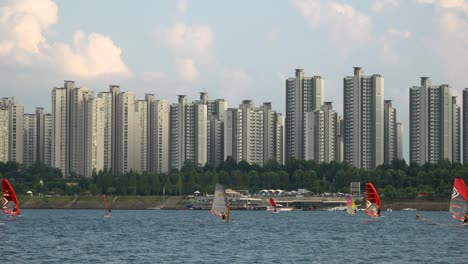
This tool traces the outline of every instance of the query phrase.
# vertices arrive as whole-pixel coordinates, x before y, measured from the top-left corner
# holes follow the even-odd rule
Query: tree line
[[[192,194],[196,191],[203,193],[213,193],[214,185],[219,182],[227,188],[238,190],[248,190],[252,193],[262,189],[296,190],[303,187],[314,194],[343,192],[350,193],[350,182],[360,182],[362,193],[365,182],[372,182],[382,196],[390,198],[413,198],[424,191],[431,197],[447,198],[451,196],[453,180],[457,178],[467,179],[468,171],[468,166],[443,160],[435,164],[425,164],[421,166],[415,163],[408,164],[403,160],[395,160],[389,165],[382,165],[373,170],[360,169],[343,162],[319,163],[309,161],[290,159],[283,165],[273,160],[261,166],[243,161],[237,163],[233,158],[229,157],[217,166],[207,164],[202,167],[186,160],[181,170],[173,170],[167,174],[161,174],[142,172],[130,172],[113,176],[112,171],[104,171],[94,172],[91,178],[87,178],[74,175],[70,177],[64,178],[60,170],[37,163],[27,169],[14,162],[0,163],[0,177],[9,179],[18,194],[24,194],[31,190],[34,194],[67,195],[95,195],[99,194],[130,195],[185,195]]]

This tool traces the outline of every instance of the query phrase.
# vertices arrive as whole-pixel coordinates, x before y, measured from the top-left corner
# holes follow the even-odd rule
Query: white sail
[[[211,209],[211,213],[216,216],[223,219],[224,220],[229,220],[229,209],[227,197],[223,187],[221,184],[216,184],[212,207]],[[223,217],[224,214],[224,219]]]

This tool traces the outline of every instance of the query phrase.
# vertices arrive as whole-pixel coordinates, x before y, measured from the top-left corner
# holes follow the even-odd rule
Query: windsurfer
[[[468,223],[468,212],[464,215],[464,219],[463,223]]]
[[[225,212],[221,212],[221,216],[222,220],[226,220],[226,217]]]
[[[417,212],[416,219],[417,221],[421,220],[420,214],[418,213]]]
[[[378,208],[377,211],[377,216],[380,216],[381,214],[381,208]]]

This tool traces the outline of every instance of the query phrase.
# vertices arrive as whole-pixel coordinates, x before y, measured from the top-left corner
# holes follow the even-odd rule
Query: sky
[[[135,92],[137,97],[143,99],[145,93],[155,94],[156,98],[176,102],[178,94],[185,94],[194,101],[202,90],[208,92],[211,98],[224,98],[230,107],[237,107],[243,99],[251,99],[258,105],[271,101],[275,110],[285,113],[285,78],[293,77],[295,68],[303,68],[308,76],[321,75],[325,80],[325,100],[334,102],[334,108],[342,115],[342,89],[343,77],[352,75],[354,66],[363,67],[367,75],[379,73],[385,77],[385,99],[393,100],[399,120],[405,127],[405,157],[408,158],[408,134],[409,120],[408,103],[409,87],[420,84],[419,76],[430,76],[434,84],[450,84],[461,106],[462,89],[468,85],[468,2],[463,0],[280,0],[243,0],[229,1],[207,0],[141,0],[137,1],[111,0],[82,0],[78,1],[56,0],[0,0],[0,97],[14,96],[17,103],[25,105],[26,112],[33,113],[36,106],[51,110],[51,91],[53,87],[62,87],[64,80],[74,80],[77,86],[87,86],[96,92],[107,91],[110,84],[120,85],[121,89]]]

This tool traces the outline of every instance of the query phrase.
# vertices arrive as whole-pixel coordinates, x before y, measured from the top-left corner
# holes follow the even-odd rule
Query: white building
[[[112,153],[113,147],[112,148],[113,140],[112,142],[113,128],[113,100],[112,85],[110,88],[110,92],[103,92],[99,93],[98,98],[102,99],[103,123],[103,165],[103,170],[110,170],[112,167],[113,157]]]
[[[344,161],[356,167],[370,169],[376,167],[384,162],[384,80],[383,76],[376,74],[369,76],[364,76],[363,68],[358,67],[354,67],[354,76],[345,77],[343,90],[344,104],[343,108],[344,116],[344,133],[343,137],[344,147]]]
[[[67,166],[67,151],[68,149],[67,140],[67,89],[66,88],[54,88],[52,92],[52,140],[51,163],[53,167],[60,169],[64,177],[67,175],[66,164]]]
[[[462,130],[463,136],[463,162],[464,164],[468,163],[468,88],[463,89],[463,103],[462,101],[463,107],[463,114],[462,119],[463,117],[463,124],[462,122],[463,128],[463,132]]]
[[[169,141],[170,133],[170,117],[169,102],[166,100],[158,100],[155,104],[154,108],[155,124],[155,141],[154,145],[155,149],[155,155],[156,159],[154,171],[160,173],[169,173],[169,163],[170,157],[169,153],[170,147],[169,148],[170,140]]]
[[[385,164],[390,164],[396,158],[397,152],[397,130],[396,109],[392,107],[392,100],[385,100],[384,103],[384,160]]]
[[[264,138],[263,140],[264,130],[263,118],[264,113],[262,109],[256,108],[251,100],[244,100],[242,104],[239,107],[242,112],[242,160],[244,160],[251,164],[263,165],[264,157],[264,145],[263,147]]]
[[[87,121],[89,122],[87,126],[88,130],[86,134],[86,155],[85,172],[84,176],[88,177],[92,176],[93,171],[98,172],[104,170],[105,166],[105,156],[104,152],[105,148],[105,135],[106,119],[105,121],[106,114],[105,103],[105,99],[100,97],[92,99],[88,102],[90,110]]]
[[[135,124],[133,128],[134,130],[134,157],[133,155],[134,170],[140,172],[147,171],[147,157],[148,139],[147,135],[148,131],[148,106],[147,101],[143,100],[136,100],[135,103],[135,115],[134,119]]]
[[[421,165],[427,162],[432,163],[446,159],[453,162],[453,146],[454,142],[453,137],[454,124],[453,113],[454,105],[452,97],[452,88],[448,85],[433,85],[429,77],[421,77],[421,87],[410,87],[410,162],[416,162]]]
[[[37,159],[37,119],[35,114],[24,114],[24,121],[23,144],[23,164],[25,167],[29,167],[36,163]]]
[[[305,135],[306,127],[305,123],[307,112],[312,112],[315,110],[320,110],[321,105],[323,104],[324,86],[324,80],[321,76],[307,77],[302,69],[297,69],[296,72],[295,78],[288,78],[286,82],[286,138],[285,142],[286,148],[286,159],[290,158],[303,159],[305,158]]]
[[[9,111],[6,109],[0,109],[0,162],[4,162],[5,164],[8,160],[9,156]]]

